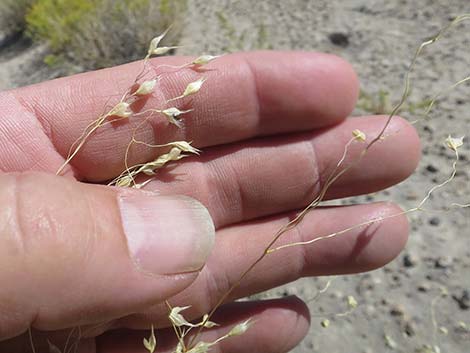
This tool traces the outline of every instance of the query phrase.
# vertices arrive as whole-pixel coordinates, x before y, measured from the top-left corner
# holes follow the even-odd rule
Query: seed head
[[[193,111],[193,109],[186,110],[182,111],[175,107],[171,107],[162,111],[162,112],[167,118],[169,122],[181,128],[182,127],[180,118],[177,118],[181,115]]]
[[[116,184],[116,186],[123,187],[129,187],[131,184],[133,180],[129,175],[127,175],[120,178],[119,179]]]
[[[185,326],[191,326],[191,325],[183,316],[183,315],[179,313],[181,312],[189,308],[190,308],[190,306],[187,306],[183,307],[176,307],[172,308],[170,314],[169,313],[169,318],[172,324],[178,327]]]
[[[157,49],[159,44],[161,41],[166,35],[169,30],[169,28],[166,30],[160,35],[152,39],[149,46],[147,57],[150,57],[151,55],[155,55],[152,53]]]
[[[218,325],[218,324],[209,320],[208,321],[209,315],[207,314],[205,314],[202,319],[200,323],[195,326],[202,326],[206,328],[212,328],[220,325]]]
[[[151,55],[163,55],[167,54],[170,50],[180,48],[177,46],[168,46],[170,47],[164,46],[166,47],[160,47],[156,48],[152,51]]]
[[[366,137],[365,133],[360,130],[356,129],[352,131],[352,134],[355,140],[360,142],[364,142],[366,141]]]
[[[449,135],[445,141],[446,146],[455,152],[457,152],[457,149],[463,145],[463,142],[464,136],[463,136],[459,138],[454,138]]]
[[[156,338],[154,332],[154,328],[152,325],[151,330],[151,334],[149,338],[144,338],[143,341],[144,346],[149,352],[150,353],[154,353],[156,348]]]
[[[243,334],[251,327],[253,323],[254,322],[250,319],[238,324],[231,329],[227,335],[228,336],[238,336]]]
[[[205,55],[201,55],[192,62],[193,65],[200,66],[205,65],[217,58],[220,56]]]
[[[138,96],[144,96],[149,94],[153,92],[155,86],[157,81],[154,79],[155,80],[151,80],[143,82],[135,92],[134,94]]]
[[[356,308],[358,304],[356,300],[353,296],[348,296],[347,299],[348,305],[351,309],[355,309]]]
[[[133,114],[130,108],[130,104],[126,102],[120,102],[106,115],[111,116],[115,116],[123,118],[127,118],[131,116]]]
[[[180,149],[174,146],[169,152],[160,156],[153,161],[147,163],[140,168],[138,171],[145,174],[151,176],[155,175],[156,170],[161,168],[169,162],[172,161],[177,161],[187,156],[182,154]],[[182,310],[186,309],[188,307],[184,307],[183,309],[179,308]],[[179,307],[175,308],[176,309]]]
[[[190,153],[198,155],[201,151],[198,149],[192,146],[190,142],[184,141],[176,141],[168,144],[169,145],[177,148],[184,152]]]
[[[186,88],[182,96],[182,97],[186,97],[190,95],[196,94],[201,88],[206,79],[202,78],[201,78],[196,81],[189,83]]]

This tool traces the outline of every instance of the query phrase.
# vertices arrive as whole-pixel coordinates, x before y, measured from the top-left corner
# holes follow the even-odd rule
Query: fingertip
[[[393,116],[388,129],[393,134],[397,133],[399,140],[395,140],[395,144],[402,149],[404,153],[400,153],[400,161],[399,168],[396,175],[399,181],[403,180],[410,176],[416,169],[419,163],[421,156],[421,145],[420,138],[417,131],[409,121],[400,116]]]
[[[372,205],[374,209],[367,216],[368,219],[377,219],[377,226],[368,228],[371,236],[369,244],[365,246],[362,252],[357,256],[356,261],[361,266],[363,271],[376,269],[386,265],[395,259],[399,255],[406,245],[409,233],[409,223],[405,212],[400,206],[393,202],[380,202]],[[360,242],[361,237],[366,237],[367,229],[361,234],[357,236],[358,242]]]
[[[310,312],[306,303],[296,296],[291,296],[278,300],[279,304],[278,308],[273,309],[269,316],[266,316],[264,325],[269,331],[272,326],[271,322],[278,323],[280,328],[276,335],[276,339],[272,341],[273,347],[266,351],[277,352],[288,352],[297,346],[308,333],[310,326]],[[272,335],[272,331],[266,334],[267,335]]]
[[[353,110],[357,100],[359,89],[358,78],[352,66],[346,60],[334,55],[315,52],[296,51],[292,52],[280,51],[260,51],[262,52],[244,53],[243,58],[247,62],[257,87],[258,105],[260,110],[260,116],[267,122],[272,122],[272,116],[282,113],[289,114],[284,121],[300,130],[323,127],[338,123],[346,118]],[[269,126],[263,126],[262,131],[270,132]]]
[[[282,333],[286,336],[282,341],[286,343],[282,350],[283,351],[287,352],[294,348],[308,333],[310,327],[311,319],[310,311],[307,305],[303,300],[296,296],[290,296],[283,299],[284,300],[288,309],[278,313],[278,317],[276,322],[282,322],[286,323],[285,327],[291,329],[287,329]]]
[[[394,115],[389,121],[389,116],[383,115],[350,118],[337,127],[326,131],[323,137],[319,138],[315,145],[320,165],[327,165],[332,155],[336,154],[338,160],[344,151],[345,146],[352,137],[351,132],[358,129],[366,135],[366,144],[354,143],[348,149],[346,160],[357,161],[364,148],[367,148],[367,152],[359,163],[354,164],[344,177],[341,184],[337,184],[328,194],[328,198],[339,198],[347,196],[364,194],[382,190],[399,183],[408,178],[415,170],[418,165],[421,154],[421,147],[419,137],[414,127],[406,119]],[[322,175],[330,175],[331,169],[325,168]]]
[[[307,305],[298,296],[291,296],[287,297],[260,301],[228,304],[224,309],[229,309],[223,312],[224,317],[229,317],[228,313],[232,312],[233,316],[239,318],[242,312],[244,317],[249,317],[253,323],[252,327],[242,336],[244,340],[244,347],[249,347],[251,352],[288,352],[298,345],[301,340],[307,335],[310,327],[310,313]],[[222,345],[222,350],[225,352],[239,351],[240,345],[236,342],[227,342]]]
[[[382,267],[395,259],[405,246],[408,238],[409,227],[405,211],[392,202],[377,202],[377,203],[335,207],[327,207],[318,210],[316,215],[306,218],[303,232],[307,241],[312,238],[308,229],[315,227],[316,231],[323,236],[333,234],[330,239],[326,239],[307,249],[306,255],[307,262],[301,275],[326,275],[358,273],[372,270]],[[320,235],[314,238],[322,238]]]
[[[326,102],[332,106],[324,110],[327,111],[334,112],[331,118],[335,122],[339,122],[350,115],[354,109],[359,95],[359,79],[355,70],[351,63],[350,63],[343,58],[336,55],[323,53],[319,54],[317,53],[320,57],[321,63],[330,73],[328,85],[329,92],[328,92],[333,99],[327,99]]]

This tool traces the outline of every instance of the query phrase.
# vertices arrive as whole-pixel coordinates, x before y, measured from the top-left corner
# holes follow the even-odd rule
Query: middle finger
[[[148,184],[147,189],[164,194],[183,194],[198,199],[208,208],[217,228],[235,223],[301,208],[308,204],[318,193],[341,157],[354,129],[360,129],[369,136],[369,142],[384,126],[387,116],[348,119],[341,124],[327,130],[254,140],[240,144],[209,149],[199,157],[190,159],[165,172],[159,173],[157,178]],[[377,191],[405,179],[415,168],[419,158],[419,141],[414,129],[402,119],[395,116],[386,131],[386,138],[371,148],[362,162],[350,170],[334,184],[326,195],[326,199],[339,198]],[[343,166],[357,159],[366,144],[356,142],[351,145]]]

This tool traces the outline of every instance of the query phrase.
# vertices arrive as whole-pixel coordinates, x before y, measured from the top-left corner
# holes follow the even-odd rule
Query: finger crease
[[[24,101],[19,97],[13,95],[13,97],[22,109],[24,109],[28,116],[32,116],[40,129],[40,130],[47,138],[50,143],[49,146],[54,153],[61,157],[61,159],[65,161],[65,156],[61,154],[57,147],[53,137],[53,132],[52,128],[50,124],[46,124],[47,121],[38,110],[36,106],[27,104],[28,103]]]
[[[254,98],[252,106],[254,111],[253,114],[258,120],[256,135],[260,133],[260,124],[259,124],[261,117],[262,112],[261,111],[261,107],[259,89],[257,81],[257,77],[255,68],[247,57],[244,57],[245,66],[247,67],[247,72],[249,76],[249,81],[252,82],[252,88],[253,92],[252,96]]]

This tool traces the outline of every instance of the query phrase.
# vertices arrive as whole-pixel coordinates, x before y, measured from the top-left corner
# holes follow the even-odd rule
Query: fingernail
[[[123,191],[119,197],[119,204],[124,232],[127,238],[129,253],[139,270],[155,275],[173,274],[196,271],[202,268],[213,246],[215,235],[214,225],[208,211],[202,204],[195,200],[184,196],[162,196],[139,190]]]

